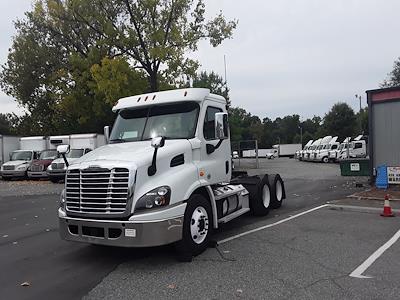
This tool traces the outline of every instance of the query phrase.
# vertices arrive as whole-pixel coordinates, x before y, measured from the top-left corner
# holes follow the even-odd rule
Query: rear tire
[[[323,157],[322,162],[325,163],[329,163],[329,158],[327,157]]]
[[[271,202],[271,188],[268,179],[267,175],[261,179],[254,185],[247,187],[249,192],[250,208],[253,215],[258,216],[264,216],[268,214],[270,208]]]
[[[183,223],[182,240],[176,243],[176,248],[181,258],[182,256],[184,261],[188,261],[188,258],[198,255],[205,251],[207,249],[213,229],[213,222],[211,206],[208,200],[203,196],[199,194],[194,194],[189,198],[185,212]]]
[[[271,208],[275,208],[273,209],[279,208],[282,206],[283,200],[286,197],[285,192],[284,184],[279,174],[275,174],[277,175],[269,175],[268,177],[271,188],[272,195]]]

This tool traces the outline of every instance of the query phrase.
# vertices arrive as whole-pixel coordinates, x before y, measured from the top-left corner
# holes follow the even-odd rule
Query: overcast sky
[[[323,116],[335,102],[345,101],[358,111],[359,103],[355,98],[355,94],[362,94],[364,107],[366,103],[364,90],[378,88],[392,68],[394,60],[400,56],[400,41],[398,37],[400,26],[398,14],[400,10],[400,0],[336,0],[332,1],[310,0],[248,0],[244,1],[230,0],[206,0],[207,16],[212,16],[222,10],[227,18],[240,20],[232,40],[226,41],[219,48],[212,48],[208,43],[202,42],[198,51],[194,56],[200,60],[203,70],[214,70],[223,76],[224,72],[223,55],[227,57],[227,79],[231,92],[232,105],[242,107],[261,118],[267,117],[272,118],[297,113],[304,119],[315,114]],[[31,8],[31,0],[0,0],[0,64],[4,63],[15,32],[12,21],[23,16],[23,12]],[[0,112],[21,112],[12,99],[0,93]]]

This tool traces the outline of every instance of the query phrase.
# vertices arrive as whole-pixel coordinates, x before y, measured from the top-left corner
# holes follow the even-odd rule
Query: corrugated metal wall
[[[400,166],[400,101],[392,102],[374,103],[372,108],[373,118],[373,143],[374,159],[373,166],[376,167],[382,164],[385,164],[389,166]]]

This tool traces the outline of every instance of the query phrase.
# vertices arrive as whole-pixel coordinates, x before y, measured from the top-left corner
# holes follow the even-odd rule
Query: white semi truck
[[[67,170],[64,190],[61,195],[58,213],[61,238],[65,240],[123,247],[146,247],[175,243],[180,254],[188,260],[205,250],[209,244],[211,232],[219,226],[248,212],[262,216],[267,214],[270,208],[279,208],[285,196],[284,183],[279,175],[248,176],[243,171],[232,177],[231,160],[231,151],[226,99],[212,93],[207,89],[183,89],[128,97],[119,100],[112,110],[118,114],[110,135],[108,125],[104,129],[108,144],[89,153],[77,160]],[[58,146],[58,152],[64,156],[68,151],[68,146]]]
[[[66,156],[66,158],[69,164],[73,164],[77,159],[95,149],[105,144],[105,139],[104,135],[100,134],[73,134],[75,135],[70,135],[68,139],[70,148],[71,149]],[[65,163],[64,158],[57,158],[50,163],[47,168],[46,173],[51,182],[57,183],[61,180],[64,180],[67,168],[67,164]],[[62,140],[64,143],[68,140],[64,137]],[[61,140],[60,138],[57,140]]]
[[[338,136],[334,136],[336,137],[329,137],[330,139],[328,143],[325,143],[319,147],[322,147],[318,150],[314,159],[316,161],[327,163],[329,162],[329,151],[338,149],[338,148],[340,144],[337,142]]]
[[[306,144],[303,149],[298,151],[297,156],[297,158],[301,161],[303,160],[305,152],[307,151],[312,144],[313,142],[313,140],[309,140]]]
[[[359,135],[352,141],[347,144],[347,146],[342,149],[338,154],[338,160],[344,160],[350,158],[363,158],[367,157],[367,143],[363,135]]]

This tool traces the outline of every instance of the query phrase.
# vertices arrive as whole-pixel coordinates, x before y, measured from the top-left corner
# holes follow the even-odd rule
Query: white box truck
[[[75,160],[95,149],[105,144],[105,140],[104,135],[100,134],[74,134],[69,136],[69,141],[70,151],[66,157],[69,164],[73,164]],[[67,166],[63,158],[56,158],[47,168],[46,173],[48,177],[53,183],[57,183],[61,180],[64,180],[67,168]]]
[[[296,151],[300,151],[302,149],[302,145],[300,144],[276,144],[278,145],[273,145],[273,148],[277,150],[277,153],[278,157],[294,157],[296,152]]]
[[[65,189],[61,195],[58,213],[60,235],[63,240],[124,247],[148,247],[175,243],[182,259],[189,260],[207,248],[214,229],[250,211],[256,215],[266,215],[270,208],[279,208],[285,196],[284,184],[279,175],[248,176],[243,172],[231,172],[231,151],[226,99],[212,93],[207,89],[182,89],[128,97],[119,100],[113,109],[117,116],[107,145],[100,147],[80,158],[68,167],[65,182]],[[60,155],[68,155],[68,146],[59,146]],[[108,126],[104,130],[107,138]]]
[[[34,136],[32,137],[23,137],[19,139],[19,150],[13,151],[10,155],[10,161],[3,164],[0,170],[3,180],[9,180],[13,178],[27,178],[27,172],[34,160],[35,160],[39,157],[39,153],[47,148],[47,141],[45,136]]]

